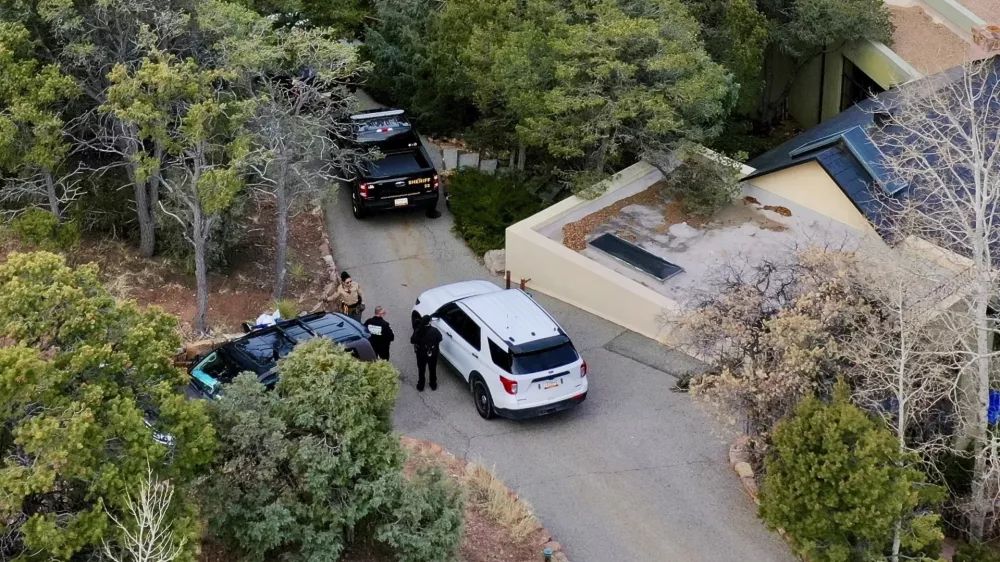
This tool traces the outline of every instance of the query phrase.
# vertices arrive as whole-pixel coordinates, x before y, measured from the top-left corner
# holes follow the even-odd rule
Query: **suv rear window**
[[[513,364],[514,374],[531,374],[550,370],[570,364],[578,360],[579,356],[571,343],[567,343],[533,352],[513,355]]]

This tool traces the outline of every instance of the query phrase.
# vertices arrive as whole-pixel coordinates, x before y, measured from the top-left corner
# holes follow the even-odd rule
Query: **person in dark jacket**
[[[440,344],[443,338],[439,330],[431,325],[431,316],[423,316],[411,338],[411,342],[414,346],[418,368],[418,380],[416,388],[420,392],[424,391],[425,375],[425,368],[429,371],[430,387],[432,391],[437,389],[436,370],[440,349]]]
[[[377,356],[383,360],[389,360],[390,356],[390,346],[394,339],[394,334],[390,324],[383,318],[386,314],[386,309],[381,306],[376,306],[374,312],[374,316],[365,321],[364,325],[371,334],[370,343]]]

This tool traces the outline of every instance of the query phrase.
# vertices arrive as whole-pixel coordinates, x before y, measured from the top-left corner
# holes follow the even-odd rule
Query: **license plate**
[[[559,381],[551,381],[553,382],[548,382],[544,384],[544,389],[549,389],[557,387],[561,384],[560,383]]]
[[[408,198],[403,197],[405,198],[399,198],[394,200],[394,205],[398,207],[401,206],[407,206],[408,204]]]

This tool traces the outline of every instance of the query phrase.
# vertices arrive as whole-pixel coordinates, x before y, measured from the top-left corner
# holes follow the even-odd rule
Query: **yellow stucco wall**
[[[864,233],[877,235],[865,216],[860,212],[821,166],[815,162],[809,162],[749,180],[753,185],[854,228]]]

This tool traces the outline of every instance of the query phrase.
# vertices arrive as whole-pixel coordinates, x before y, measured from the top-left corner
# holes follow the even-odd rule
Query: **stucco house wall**
[[[854,228],[866,235],[873,235],[877,237],[877,233],[866,218],[827,173],[818,162],[812,161],[749,180],[755,186]]]

